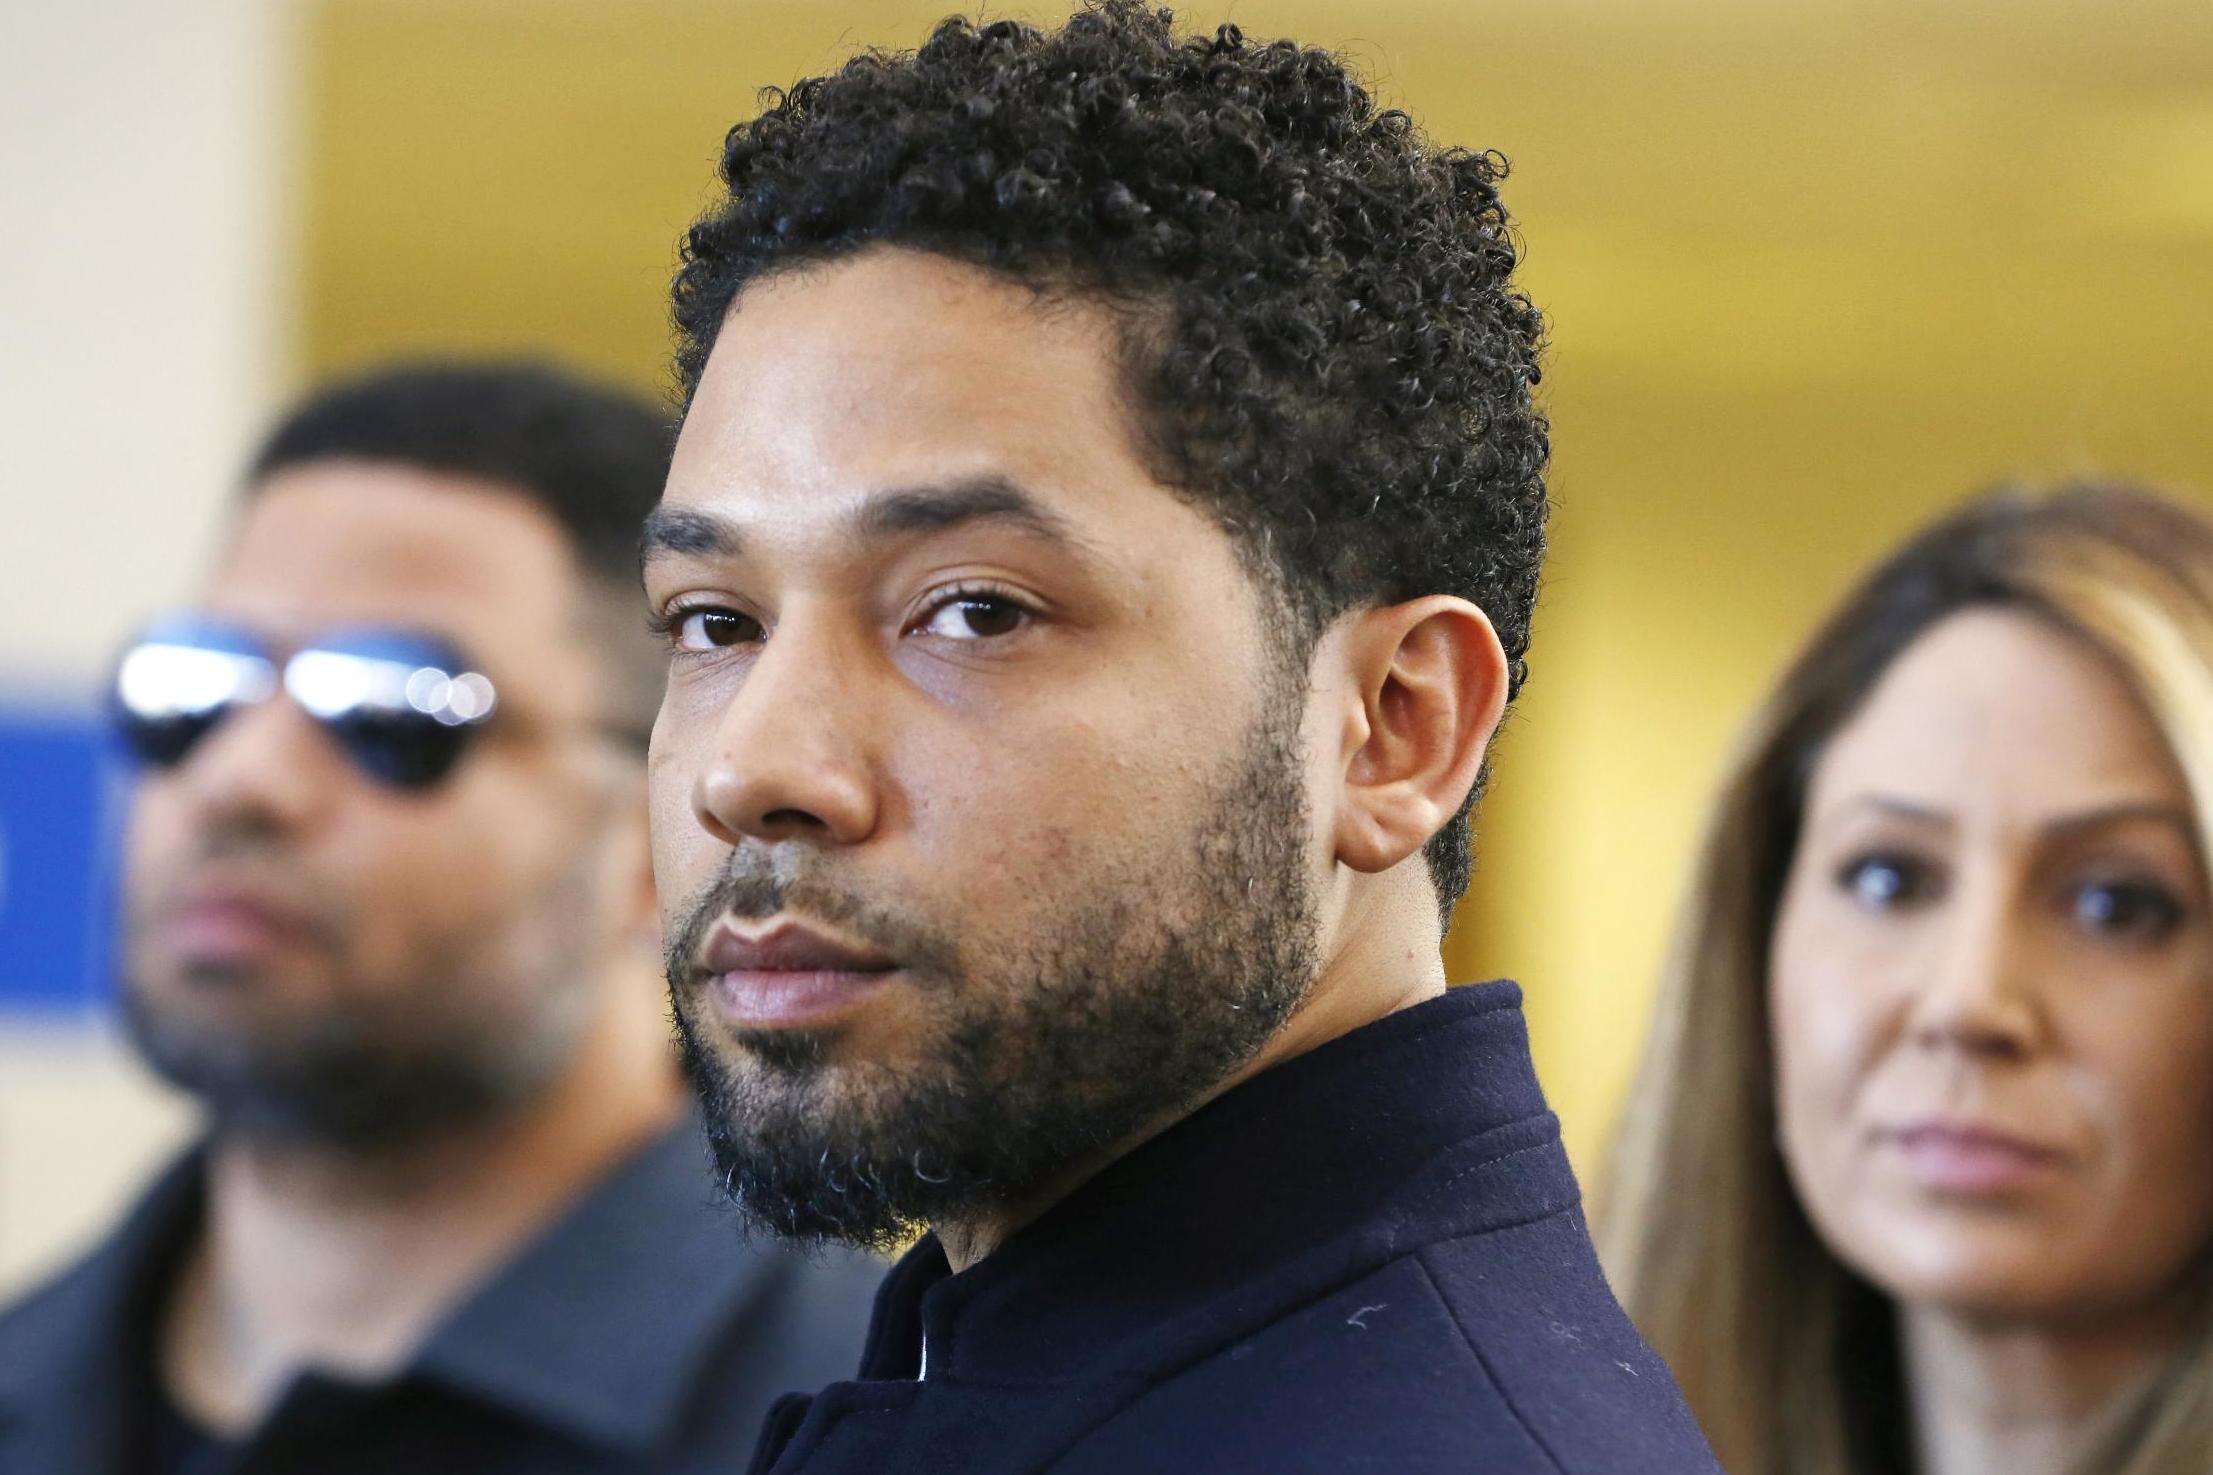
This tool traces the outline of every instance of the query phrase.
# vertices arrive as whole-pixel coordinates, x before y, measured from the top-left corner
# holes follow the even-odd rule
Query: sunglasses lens
[[[152,767],[167,768],[179,763],[225,712],[220,708],[205,714],[159,718],[144,718],[127,712],[118,716],[116,727],[132,754],[141,762]]]
[[[395,788],[425,788],[445,778],[497,704],[492,685],[448,643],[412,632],[373,628],[340,632],[296,654],[279,670],[252,633],[209,620],[180,616],[157,625],[125,652],[118,666],[110,703],[116,730],[139,760],[157,767],[175,766],[233,708],[265,701],[281,687],[323,727],[363,772]]]
[[[391,786],[413,789],[433,786],[450,772],[467,745],[472,729],[460,726],[445,726],[419,714],[386,714],[364,711],[339,718],[328,724],[335,737],[361,769]]]
[[[250,637],[220,625],[177,621],[157,627],[126,651],[118,666],[110,705],[117,731],[140,761],[162,768],[176,764],[235,705],[263,700],[276,688],[276,670]]]
[[[395,788],[425,788],[438,782],[450,772],[478,727],[490,718],[496,700],[489,681],[470,670],[461,654],[441,641],[390,631],[356,631],[337,634],[296,655],[284,671],[286,691],[325,726],[362,770]]]

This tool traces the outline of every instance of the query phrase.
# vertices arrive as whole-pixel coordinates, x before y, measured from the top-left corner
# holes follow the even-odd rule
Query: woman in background
[[[2077,488],[2043,499],[1992,497],[1926,531],[1873,573],[1796,662],[1736,755],[1713,816],[1605,1196],[1601,1243],[1623,1301],[1676,1375],[1733,1475],[2207,1475],[2213,1464],[2213,843],[2213,527],[2170,503],[2122,488]]]

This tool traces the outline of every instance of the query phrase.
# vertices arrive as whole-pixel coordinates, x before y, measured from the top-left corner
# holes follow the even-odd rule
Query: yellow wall
[[[2072,0],[1696,3],[1685,0],[1241,0],[1182,12],[1345,48],[1440,140],[1505,149],[1517,164],[1508,195],[1529,243],[1527,283],[1554,320],[1556,550],[1533,669],[1482,824],[1480,883],[1448,950],[1460,976],[1513,974],[1528,986],[1542,1067],[1579,1158],[1591,1161],[1641,1032],[1653,967],[1706,787],[1730,728],[1848,573],[1934,509],[1992,477],[2112,469],[2213,488],[2213,6],[2186,0],[2095,6]],[[763,86],[827,68],[860,42],[911,45],[951,0],[316,0],[307,97],[303,369],[316,373],[399,348],[541,345],[641,382],[659,382],[665,343],[662,293],[679,231],[709,194],[720,137]]]

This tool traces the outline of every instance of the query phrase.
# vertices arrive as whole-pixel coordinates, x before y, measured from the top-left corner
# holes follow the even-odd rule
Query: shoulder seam
[[[1544,1209],[1513,1219],[1485,1225],[1426,1241],[1404,1252],[1404,1257],[1419,1257],[1434,1249],[1529,1227],[1552,1219],[1575,1214],[1580,1208],[1580,1203],[1567,1203]]]
[[[1522,1412],[1480,1348],[1467,1331],[1450,1299],[1445,1296],[1428,1264],[1426,1246],[1408,1257],[1414,1262],[1445,1312],[1447,1319],[1461,1338],[1463,1344],[1497,1394],[1501,1403],[1558,1475],[1566,1475],[1565,1466],[1538,1429]]]

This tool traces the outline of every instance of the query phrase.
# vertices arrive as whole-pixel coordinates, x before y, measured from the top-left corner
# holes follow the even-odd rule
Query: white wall
[[[187,596],[210,545],[236,464],[272,405],[293,314],[285,267],[294,176],[292,92],[301,64],[288,0],[0,0],[0,693],[88,701],[118,640],[149,611]],[[0,1301],[111,1216],[131,1182],[186,1129],[183,1110],[148,1085],[95,1020],[0,1018]]]
[[[287,315],[281,216],[292,196],[287,97],[297,65],[283,0],[0,0],[0,323],[0,419],[0,681],[40,680],[74,688],[104,663],[114,643],[147,605],[180,596],[196,572],[234,463],[269,407]]]
[[[154,1083],[107,1026],[95,1021],[0,1020],[0,1305],[71,1257],[105,1230],[157,1167],[188,1135],[191,1118],[180,1098]]]

